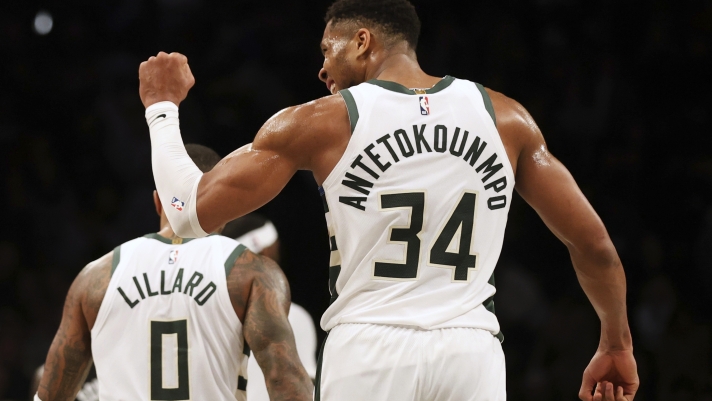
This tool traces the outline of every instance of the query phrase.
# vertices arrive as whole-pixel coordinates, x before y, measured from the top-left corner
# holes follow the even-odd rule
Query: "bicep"
[[[275,150],[265,149],[255,149],[252,144],[248,144],[227,156],[210,171],[203,175],[198,187],[197,215],[202,228],[207,232],[211,232],[229,221],[253,211],[267,203],[277,195],[289,181],[296,171],[295,163],[288,157]]]
[[[254,264],[259,265],[253,276],[246,307],[243,330],[246,340],[256,355],[258,362],[261,362],[259,354],[270,346],[276,344],[294,342],[292,330],[288,318],[289,307],[291,302],[289,288],[286,278],[277,265],[269,259],[261,256],[255,256]]]
[[[534,143],[522,153],[518,163],[516,188],[525,201],[533,207],[553,233],[569,247],[574,249],[595,247],[603,241],[609,241],[607,232],[600,219],[565,166],[549,152],[542,138],[539,142],[535,139]]]
[[[82,308],[80,286],[76,280],[67,296],[59,329],[52,343],[46,359],[44,372],[39,387],[40,398],[44,400],[50,399],[55,400],[73,400],[85,380],[91,366],[91,335]]]

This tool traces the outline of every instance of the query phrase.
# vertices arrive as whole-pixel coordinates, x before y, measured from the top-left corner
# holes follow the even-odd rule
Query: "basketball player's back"
[[[246,248],[226,237],[214,236],[177,243],[156,234],[126,242],[115,249],[112,260],[111,280],[91,333],[92,337],[92,353],[96,365],[101,400],[154,399],[186,400],[195,398],[221,400],[245,400],[247,351],[242,333],[242,325],[232,306],[226,281],[237,259]]]
[[[504,399],[504,361],[499,343],[499,325],[493,313],[493,272],[501,250],[515,176],[496,128],[490,98],[481,85],[447,76],[430,88],[410,89],[393,82],[374,80],[340,91],[349,112],[352,134],[347,149],[322,186],[332,250],[330,273],[331,305],[322,318],[322,327],[331,332],[325,345],[319,392],[326,399],[356,399],[367,377],[390,377],[393,382],[411,383],[402,387],[369,385],[378,399],[408,400],[413,399]],[[467,365],[473,375],[456,374]],[[411,370],[407,366],[441,366]],[[364,346],[373,352],[363,353]]]
[[[251,252],[234,240],[217,235],[201,239],[166,238],[158,234],[150,234],[126,243],[89,265],[79,274],[68,294],[60,327],[50,349],[36,400],[74,399],[94,359],[99,383],[100,399],[194,400],[245,400],[247,358],[250,354],[246,341],[252,345],[252,352],[262,368],[270,395],[275,399],[311,399],[312,384],[299,359],[287,316],[290,302],[289,288],[283,273],[273,261]]]
[[[341,91],[349,112],[353,133],[343,157],[322,185],[328,210],[326,214],[332,245],[331,285],[333,302],[323,317],[322,325],[327,331],[342,323],[381,323],[430,329],[445,327],[472,327],[499,334],[499,325],[492,312],[491,298],[495,292],[491,279],[501,250],[514,181],[513,172],[496,128],[490,98],[482,86],[468,81],[446,77],[431,88],[413,90],[391,82],[375,80]]]

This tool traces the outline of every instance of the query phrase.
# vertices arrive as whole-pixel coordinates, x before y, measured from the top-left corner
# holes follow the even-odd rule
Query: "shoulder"
[[[322,130],[326,127],[338,125],[339,121],[333,121],[339,117],[347,117],[347,110],[343,98],[338,94],[324,97],[302,104],[286,108],[273,115],[264,125],[258,134],[257,139],[269,139],[269,133],[294,133],[295,129],[306,128],[312,128],[318,130]]]
[[[523,105],[515,100],[499,92],[486,88],[492,102],[495,111],[498,129],[503,129],[509,131],[516,131],[523,134],[533,134],[539,130],[533,118]]]
[[[227,286],[231,301],[240,321],[244,322],[244,317],[251,295],[269,292],[276,294],[289,300],[290,296],[289,286],[287,280],[279,266],[272,259],[254,253],[245,248],[235,259],[227,279]]]
[[[340,94],[328,96],[295,106],[284,109],[275,114],[265,123],[256,136],[252,146],[256,150],[270,150],[283,151],[297,155],[304,154],[305,149],[310,152],[318,149],[322,146],[327,146],[339,138],[338,133],[343,133],[347,138],[350,134],[350,125],[346,105]]]
[[[91,328],[96,318],[110,281],[114,259],[117,251],[111,251],[98,259],[88,264],[80,271],[71,287],[67,299],[67,303],[75,301],[81,305],[86,320]]]
[[[286,280],[282,271],[275,261],[269,258],[252,252],[248,249],[242,249],[239,254],[235,259],[232,268],[228,277],[228,282],[233,281],[247,281],[250,285],[255,279],[264,280],[275,280],[279,282],[285,281],[277,284],[286,284]]]
[[[343,98],[340,94],[336,94],[327,96],[305,103],[284,109],[273,116],[273,119],[278,118],[284,120],[290,120],[295,124],[309,124],[316,119],[328,118],[347,112]]]
[[[513,166],[515,173],[523,155],[525,156],[546,145],[542,134],[534,119],[524,106],[515,100],[499,92],[486,88],[486,90],[491,99],[496,118],[497,129],[504,144]]]

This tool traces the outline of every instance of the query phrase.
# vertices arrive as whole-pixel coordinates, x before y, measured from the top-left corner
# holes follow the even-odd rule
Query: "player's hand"
[[[612,351],[598,350],[584,372],[579,398],[584,401],[632,401],[639,386],[639,381],[636,362],[633,355],[632,350]],[[596,391],[593,393],[594,387]]]
[[[177,105],[186,98],[188,92],[195,82],[195,80],[189,67],[187,57],[179,53],[173,53],[167,54],[163,52],[159,52],[157,56],[151,57],[140,65],[139,72],[140,85],[139,90],[140,97],[144,107],[148,107],[153,104],[162,101],[170,101]]]

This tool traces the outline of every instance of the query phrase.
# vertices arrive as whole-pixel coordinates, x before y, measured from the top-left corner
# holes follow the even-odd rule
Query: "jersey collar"
[[[160,235],[161,234],[155,233],[152,233],[144,235],[145,238],[148,238],[157,240],[166,244],[170,244],[177,245],[186,243],[194,239],[190,238],[183,238],[177,237],[173,239],[170,239]]]
[[[455,79],[454,77],[447,75],[432,87],[428,89],[410,89],[396,82],[374,79],[367,81],[367,83],[375,85],[394,92],[411,95],[432,94],[439,92],[450,86]]]

